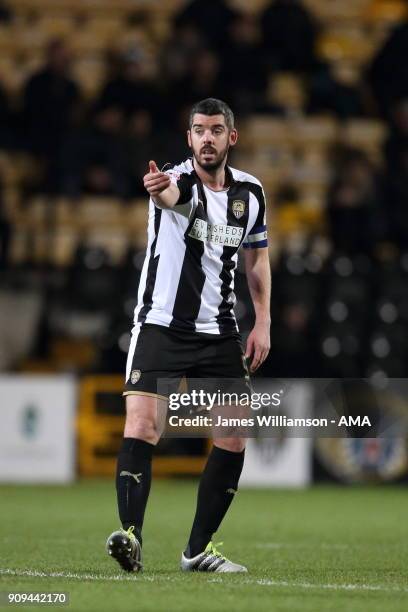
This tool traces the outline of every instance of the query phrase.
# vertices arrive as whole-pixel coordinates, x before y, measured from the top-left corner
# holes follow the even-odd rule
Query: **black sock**
[[[213,446],[206,465],[201,477],[198,492],[196,512],[186,552],[187,557],[194,557],[203,551],[220,525],[229,507],[236,492],[244,461],[245,451],[239,452],[233,452]]]
[[[139,439],[131,438],[124,438],[118,456],[116,476],[116,481],[117,499],[120,519],[123,527],[126,531],[130,526],[134,526],[136,535],[141,542],[141,533],[145,510],[150,490],[151,482],[151,464],[154,445]]]

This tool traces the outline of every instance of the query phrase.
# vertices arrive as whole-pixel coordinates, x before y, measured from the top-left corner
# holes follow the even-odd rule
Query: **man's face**
[[[225,117],[221,114],[208,116],[202,114],[196,113],[193,118],[192,128],[187,132],[188,139],[188,143],[198,164],[205,170],[214,170],[221,166],[227,155],[230,146],[234,146],[237,140],[237,132],[235,129],[229,130],[225,123]]]

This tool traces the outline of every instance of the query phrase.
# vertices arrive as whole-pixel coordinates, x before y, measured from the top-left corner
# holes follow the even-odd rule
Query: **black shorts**
[[[249,375],[240,333],[227,336],[177,331],[160,325],[145,324],[139,328],[134,329],[128,355],[127,368],[127,377],[123,395],[149,395],[167,398],[169,394],[159,382],[165,379],[174,381],[173,392],[182,378],[219,380],[228,379],[229,387],[239,381],[240,390],[248,391]]]

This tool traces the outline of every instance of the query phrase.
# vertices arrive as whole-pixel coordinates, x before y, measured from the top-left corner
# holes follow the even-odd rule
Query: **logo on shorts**
[[[132,384],[136,384],[139,380],[141,376],[141,371],[139,370],[133,370],[131,373],[131,379],[130,377],[131,383]]]
[[[232,211],[234,215],[237,219],[240,219],[243,215],[245,211],[246,203],[242,200],[234,200],[232,204]]]

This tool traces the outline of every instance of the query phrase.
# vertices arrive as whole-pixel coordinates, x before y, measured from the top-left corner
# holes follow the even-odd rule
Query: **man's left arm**
[[[247,339],[245,355],[248,358],[252,356],[252,360],[250,366],[250,371],[253,372],[265,361],[270,349],[270,310],[271,276],[268,248],[243,249],[245,269],[250,293],[255,311],[255,324]]]

